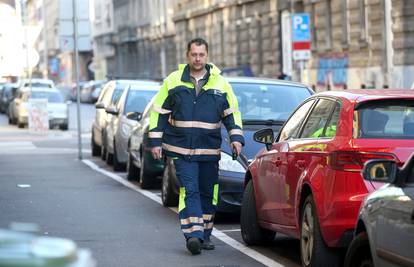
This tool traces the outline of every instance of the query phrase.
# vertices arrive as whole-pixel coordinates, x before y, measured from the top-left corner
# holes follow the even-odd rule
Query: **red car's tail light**
[[[361,171],[365,162],[372,159],[387,159],[397,161],[395,155],[388,153],[369,152],[345,151],[337,151],[331,153],[328,159],[328,164],[332,169],[344,171],[357,172]]]

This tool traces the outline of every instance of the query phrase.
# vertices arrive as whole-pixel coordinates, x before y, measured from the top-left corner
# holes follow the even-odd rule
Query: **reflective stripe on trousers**
[[[178,208],[181,228],[186,239],[193,237],[197,237],[203,240],[210,237],[212,231],[215,212],[218,200],[218,162],[214,161],[208,162],[192,162],[179,158],[174,160],[177,178],[181,185],[180,189],[179,204]]]

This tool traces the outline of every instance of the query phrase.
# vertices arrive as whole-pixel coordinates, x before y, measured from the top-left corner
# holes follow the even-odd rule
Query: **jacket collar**
[[[178,67],[179,70],[182,71],[181,81],[191,83],[190,74],[190,72],[188,64],[180,64]],[[208,63],[207,65],[206,63],[207,75],[207,80],[209,79],[210,75],[217,75],[221,73],[220,69],[213,64],[212,63]]]

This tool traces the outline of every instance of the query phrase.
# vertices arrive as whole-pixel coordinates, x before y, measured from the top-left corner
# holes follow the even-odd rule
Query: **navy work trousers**
[[[193,237],[197,237],[202,241],[210,238],[213,227],[214,216],[218,200],[218,161],[208,161],[204,162],[200,161],[188,161],[182,158],[174,159],[174,164],[176,169],[176,173],[180,186],[179,206],[178,206],[181,228],[186,239]]]

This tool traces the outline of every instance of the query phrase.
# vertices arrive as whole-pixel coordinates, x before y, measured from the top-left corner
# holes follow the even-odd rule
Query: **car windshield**
[[[123,91],[126,87],[130,85],[129,83],[118,83],[116,86],[116,88],[113,93],[111,102],[116,105],[121,96]]]
[[[35,92],[32,92],[25,97],[23,99],[27,101],[28,98],[33,99],[47,99],[49,103],[63,103],[64,101],[62,95],[58,92],[39,91]]]
[[[377,101],[364,105],[357,109],[357,114],[359,121],[358,131],[356,133],[358,138],[375,138],[398,139],[412,139],[414,136],[414,101],[403,100],[399,101]]]
[[[243,120],[286,120],[298,105],[305,99],[311,95],[311,92],[305,87],[282,85],[250,83],[232,83],[233,90],[238,100],[239,108]]]
[[[130,90],[126,99],[124,114],[126,114],[129,112],[143,112],[146,106],[152,98],[157,92],[158,91],[150,90],[147,91],[143,90]]]

